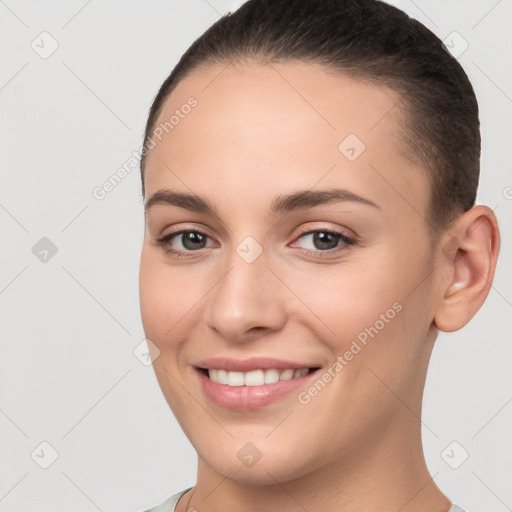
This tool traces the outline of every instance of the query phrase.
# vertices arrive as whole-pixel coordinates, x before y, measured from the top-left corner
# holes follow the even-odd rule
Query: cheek
[[[154,252],[154,248],[147,248],[142,251],[139,279],[140,305],[142,321],[146,337],[150,339],[162,350],[169,346],[173,345],[173,340],[179,338],[183,332],[186,332],[191,320],[194,316],[194,307],[198,305],[202,296],[205,292],[205,288],[190,267],[184,266],[171,267],[164,262],[162,257]]]
[[[352,370],[359,367],[358,373],[367,368],[378,368],[392,379],[398,365],[409,364],[420,349],[420,337],[428,328],[428,295],[425,286],[419,285],[428,273],[428,252],[423,251],[418,240],[416,258],[411,257],[408,251],[396,249],[397,244],[380,245],[366,252],[364,258],[349,260],[337,266],[312,268],[310,272],[294,277],[291,287],[308,307],[299,307],[303,314],[302,322],[310,330],[312,325],[318,326],[317,335],[330,349],[333,359],[350,351],[358,355],[347,354]],[[417,257],[420,253],[424,255],[422,261]]]
[[[421,363],[424,349],[424,340],[432,320],[430,313],[431,282],[428,276],[432,266],[427,246],[419,239],[412,242],[415,253],[398,244],[390,244],[368,252],[364,263],[354,265],[352,271],[340,273],[338,280],[333,276],[331,283],[331,295],[332,305],[318,295],[317,300],[323,300],[328,322],[336,333],[330,346],[338,354],[343,354],[348,350],[357,351],[357,356],[347,355],[351,359],[349,377],[360,380],[357,387],[371,399],[371,394],[379,390],[387,396],[386,386],[381,383],[377,375],[392,389],[406,391],[406,384],[411,372]],[[375,376],[369,370],[375,371]]]
[[[387,257],[382,247],[378,256],[374,258],[370,256],[364,260],[348,261],[330,267],[319,266],[299,275],[289,276],[293,281],[291,287],[306,306],[301,308],[315,324],[322,325],[326,335],[325,340],[333,340],[333,349],[342,350],[345,344],[376,322],[389,311],[388,317],[394,317],[396,312],[392,305],[400,299],[401,293],[393,277],[396,273],[391,267],[392,256]]]
[[[152,366],[163,395],[171,409],[180,423],[183,416],[182,411],[187,410],[186,403],[188,394],[183,394],[181,385],[177,381],[178,369],[177,365],[181,352],[182,340],[187,340],[187,333],[191,331],[191,323],[194,319],[194,306],[199,298],[198,282],[186,271],[184,266],[174,268],[166,264],[161,255],[151,247],[144,247],[142,252],[139,273],[139,287],[141,318],[145,335],[156,347],[154,354]],[[187,431],[186,425],[182,425],[183,431]],[[189,411],[187,417],[193,414]],[[179,382],[182,377],[178,377]]]

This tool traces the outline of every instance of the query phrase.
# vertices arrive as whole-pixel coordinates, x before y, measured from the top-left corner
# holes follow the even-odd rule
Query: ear
[[[457,221],[454,227],[444,234],[441,241],[439,258],[442,266],[440,295],[434,318],[434,322],[439,331],[452,332],[460,329],[467,324],[480,308],[487,297],[493,281],[500,245],[500,237],[498,223],[494,212],[486,206],[475,206],[470,210],[464,213]]]

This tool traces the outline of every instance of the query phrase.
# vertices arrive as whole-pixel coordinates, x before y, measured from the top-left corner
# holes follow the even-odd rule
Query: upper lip
[[[229,371],[237,371],[246,372],[261,369],[291,369],[314,368],[320,367],[319,365],[297,362],[286,360],[267,357],[255,357],[247,359],[236,359],[224,357],[215,357],[201,360],[196,366],[205,369],[221,369]]]

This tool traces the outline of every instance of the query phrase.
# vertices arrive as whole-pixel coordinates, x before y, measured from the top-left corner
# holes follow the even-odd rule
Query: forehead
[[[399,106],[401,96],[389,88],[355,80],[316,64],[298,61],[284,63],[236,65],[232,63],[202,66],[180,82],[167,100],[156,124],[164,123],[193,96],[199,104],[192,111],[189,120],[173,127],[172,131],[175,136],[180,132],[190,140],[190,135],[215,143],[221,141],[226,132],[230,131],[230,141],[243,142],[249,137],[257,137],[261,143],[293,142],[301,138],[318,143],[322,138],[328,147],[348,133],[354,133],[370,145],[385,135],[389,144],[397,137],[402,126],[402,115]],[[275,133],[280,133],[280,141],[275,141]]]
[[[429,186],[425,171],[407,159],[400,137],[403,121],[399,95],[393,90],[334,73],[319,65],[297,61],[284,63],[235,65],[226,63],[200,67],[180,82],[167,100],[154,126],[162,126],[174,116],[172,127],[162,132],[160,141],[155,137],[156,146],[149,152],[146,164],[146,195],[165,187],[184,188],[177,178],[183,178],[194,192],[211,195],[216,189],[243,195],[245,189],[251,189],[251,197],[260,189],[263,198],[270,186],[278,193],[283,189],[312,187],[317,183],[327,186],[343,186],[363,195],[384,198],[395,201],[404,194],[420,205],[426,205]],[[192,97],[196,103],[193,108],[186,107]]]

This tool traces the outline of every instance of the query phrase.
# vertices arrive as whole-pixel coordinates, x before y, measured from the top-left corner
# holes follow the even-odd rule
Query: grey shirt
[[[160,505],[143,512],[175,512],[175,508],[178,501],[181,497],[183,495],[191,489],[192,487],[189,488],[177,493],[169,498]],[[462,508],[455,504],[452,504],[452,506],[448,512],[466,512]]]

